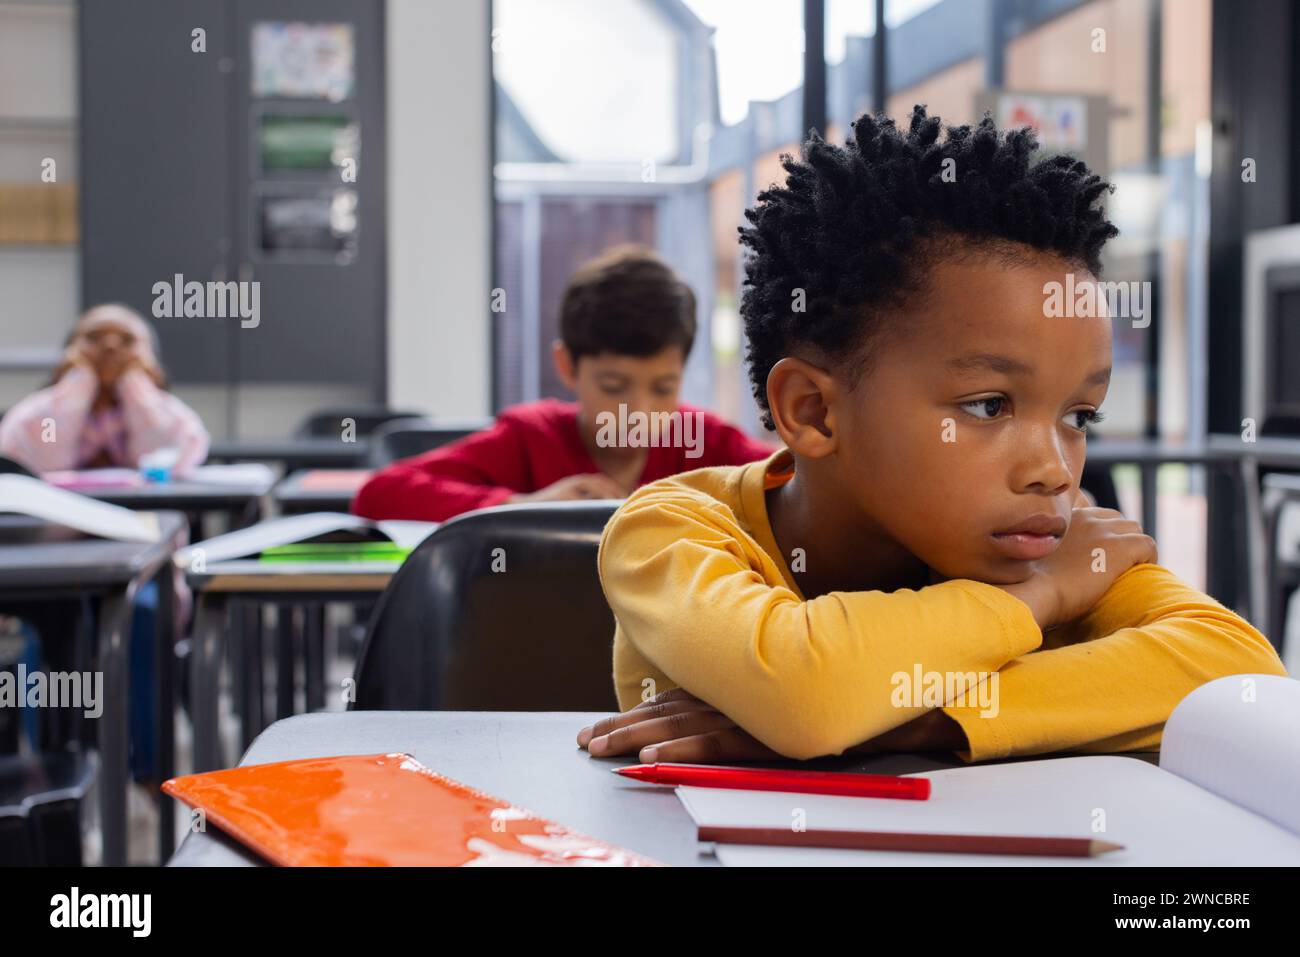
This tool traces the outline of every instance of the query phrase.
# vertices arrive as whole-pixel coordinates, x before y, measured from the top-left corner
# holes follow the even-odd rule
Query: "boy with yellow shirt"
[[[905,133],[887,118],[863,116],[843,149],[811,137],[800,161],[786,158],[787,183],[761,193],[740,238],[751,249],[742,308],[755,398],[786,447],[763,462],[689,472],[642,487],[622,505],[606,527],[599,554],[600,580],[615,617],[614,678],[622,713],[579,732],[578,743],[595,756],[638,754],[641,761],[724,762],[887,750],[952,750],[968,761],[1061,751],[1157,750],[1166,718],[1186,693],[1215,678],[1238,673],[1286,674],[1271,643],[1246,621],[1157,564],[1156,543],[1117,511],[1089,506],[1079,489],[1088,423],[1100,420],[1111,368],[1112,317],[1103,309],[1062,316],[1048,308],[1052,290],[1087,288],[1100,273],[1101,246],[1117,232],[1097,205],[1109,187],[1077,160],[1061,156],[1030,163],[1037,145],[1029,129],[999,134],[991,120],[946,131],[918,106]]]

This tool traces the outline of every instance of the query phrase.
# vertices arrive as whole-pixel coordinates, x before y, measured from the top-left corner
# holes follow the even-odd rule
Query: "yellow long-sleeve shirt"
[[[974,694],[943,708],[964,730],[970,750],[957,753],[966,761],[1059,751],[1157,750],[1166,718],[1184,695],[1213,678],[1240,673],[1287,674],[1269,641],[1245,620],[1156,564],[1140,564],[1122,573],[1086,616],[1043,635],[1026,604],[993,585],[959,578],[916,590],[833,592],[806,601],[777,546],[766,511],[764,491],[789,479],[794,464],[784,449],[766,460],[744,466],[700,469],[643,486],[619,508],[604,531],[598,561],[604,592],[617,620],[612,659],[620,708],[634,707],[647,687],[657,693],[679,686],[722,711],[753,736],[782,755],[800,759],[839,753],[923,714],[927,706],[899,707],[894,692],[900,675],[998,672],[996,710],[974,704]]]

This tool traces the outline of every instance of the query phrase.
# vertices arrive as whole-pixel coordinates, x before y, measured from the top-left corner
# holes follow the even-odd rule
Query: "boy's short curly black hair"
[[[1030,163],[1038,142],[1028,127],[1000,134],[988,115],[976,126],[949,127],[941,141],[941,120],[917,105],[905,134],[888,117],[865,115],[856,121],[844,148],[829,144],[813,133],[803,145],[801,161],[782,155],[788,182],[759,193],[756,205],[744,213],[751,226],[740,228],[741,243],[749,248],[741,309],[748,345],[749,374],[765,427],[773,428],[766,392],[766,380],[773,365],[801,343],[815,347],[822,356],[847,359],[854,382],[867,366],[867,345],[882,328],[878,317],[924,289],[925,273],[938,256],[986,253],[1016,262],[1029,250],[1056,254],[1100,276],[1100,248],[1118,232],[1098,206],[1103,195],[1113,189],[1081,161],[1062,154]]]
[[[585,356],[606,353],[639,357],[651,356],[672,345],[680,346],[684,357],[690,355],[696,332],[696,298],[690,287],[652,249],[633,243],[614,247],[581,265],[572,275],[562,297],[559,320],[561,338],[575,361]]]

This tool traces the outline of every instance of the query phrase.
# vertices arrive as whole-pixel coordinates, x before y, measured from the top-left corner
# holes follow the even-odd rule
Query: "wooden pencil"
[[[704,842],[774,846],[808,847],[925,852],[1086,857],[1123,849],[1123,845],[1090,838],[864,831],[823,829],[795,830],[788,828],[729,827],[700,826],[697,839]]]

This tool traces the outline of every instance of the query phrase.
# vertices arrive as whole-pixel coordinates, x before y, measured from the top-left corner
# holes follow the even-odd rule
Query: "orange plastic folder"
[[[202,810],[206,820],[276,864],[290,866],[656,866],[658,862],[579,833],[434,772],[406,754],[392,753],[294,760],[178,777],[163,783],[164,792]]]

